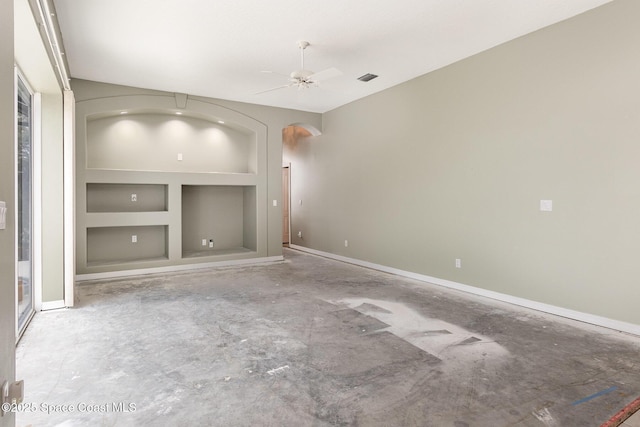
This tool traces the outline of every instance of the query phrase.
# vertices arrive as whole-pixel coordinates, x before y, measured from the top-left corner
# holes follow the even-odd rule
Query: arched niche
[[[184,108],[176,108],[176,99],[169,96],[122,96],[120,97],[96,99],[81,104],[84,115],[79,124],[83,129],[79,129],[85,137],[83,159],[87,162],[83,166],[89,169],[205,173],[243,173],[258,174],[261,162],[266,156],[266,130],[263,124],[244,115],[217,105],[188,99]]]

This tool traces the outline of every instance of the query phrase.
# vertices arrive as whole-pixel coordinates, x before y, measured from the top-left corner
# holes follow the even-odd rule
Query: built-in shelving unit
[[[175,97],[167,96],[125,96],[94,99],[76,104],[76,140],[77,274],[87,274],[266,257],[266,129],[262,124],[241,114],[204,102],[187,100],[181,109]]]

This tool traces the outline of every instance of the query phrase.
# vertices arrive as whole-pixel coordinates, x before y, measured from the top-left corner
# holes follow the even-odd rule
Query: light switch
[[[131,200],[132,202],[136,202],[137,200],[137,194],[133,193],[131,195]]]
[[[551,212],[553,207],[553,205],[552,200],[540,200],[540,211],[544,211]]]
[[[182,161],[183,159],[183,155],[182,153],[178,153],[177,155],[177,159],[178,161]]]
[[[133,243],[137,243],[137,235],[132,235],[131,238],[131,242]]]
[[[278,206],[278,204],[277,200],[273,200],[273,206],[276,207]]]
[[[6,229],[6,215],[7,211],[6,204],[4,201],[0,201],[0,230],[2,230]]]

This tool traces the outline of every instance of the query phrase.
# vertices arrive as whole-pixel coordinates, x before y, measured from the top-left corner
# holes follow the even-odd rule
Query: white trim
[[[53,310],[65,308],[65,301],[63,300],[56,300],[58,301],[54,301],[42,302],[41,311],[44,311]]]
[[[127,277],[148,274],[162,273],[184,271],[188,271],[202,269],[220,267],[251,265],[284,261],[283,255],[277,256],[223,261],[203,263],[150,268],[140,269],[126,270],[107,272],[82,274],[76,275],[75,280],[79,282],[82,281]]]
[[[19,81],[22,75],[18,66],[14,65],[14,83],[13,104],[14,108],[13,115],[14,130],[13,134],[14,138],[13,144],[14,148],[13,153],[13,161],[14,169],[13,174],[14,181],[13,208],[13,215],[7,214],[7,218],[13,217],[14,267],[14,275],[13,282],[16,287],[14,301],[14,312],[15,322],[14,329],[16,344],[21,337],[19,323],[20,308],[19,307],[17,286],[19,278],[19,272],[18,239],[19,235],[18,226],[18,165],[18,115]]]
[[[635,335],[640,336],[640,325],[630,323],[582,312],[526,299],[446,280],[390,267],[330,253],[291,244],[290,247],[297,250],[355,265],[396,275],[449,288],[484,297],[567,318]]]
[[[289,169],[288,174],[288,195],[287,193],[288,199],[288,222],[287,220],[288,226],[288,240],[290,240],[286,243],[290,246],[292,238],[291,232],[292,228],[291,226],[292,208],[291,199],[292,201],[291,195],[292,189],[291,185],[292,181],[291,173],[292,169],[291,166],[291,162],[288,162],[288,164],[282,166],[282,169],[288,168]]]
[[[70,90],[70,82],[69,75],[61,49],[61,45],[57,37],[57,20],[55,23],[47,0],[38,0],[36,3],[42,25],[40,26],[46,37],[46,43],[45,48],[48,48],[53,58],[53,68],[58,76],[64,90]]]
[[[33,262],[32,266],[34,299],[33,302],[35,311],[40,311],[42,304],[42,291],[43,285],[42,262],[43,245],[42,232],[43,207],[42,198],[42,98],[41,93],[33,93],[32,97],[33,103],[33,135],[32,139],[33,147],[32,155],[33,185],[32,184],[33,198],[32,223],[33,231],[32,241],[33,249]]]

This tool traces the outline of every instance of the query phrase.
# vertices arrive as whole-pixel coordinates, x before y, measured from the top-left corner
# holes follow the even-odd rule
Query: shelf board
[[[123,265],[135,263],[149,262],[166,261],[170,258],[166,257],[154,257],[152,258],[130,259],[124,259],[108,261],[95,261],[87,262],[87,267],[98,267],[118,265]]]
[[[174,184],[207,185],[257,185],[259,175],[255,173],[206,172],[205,173],[191,172],[138,171],[134,170],[102,169],[86,169],[84,172],[85,176],[84,181],[88,183],[123,184],[163,184],[167,185]]]
[[[85,219],[87,228],[102,227],[144,226],[153,225],[168,225],[170,217],[168,211],[160,211],[156,212],[125,212],[103,213],[87,213]]]
[[[236,247],[234,248],[230,248],[216,249],[196,251],[184,251],[182,257],[183,259],[188,258],[215,257],[214,256],[238,254],[252,253],[256,251],[250,249],[242,247]]]

